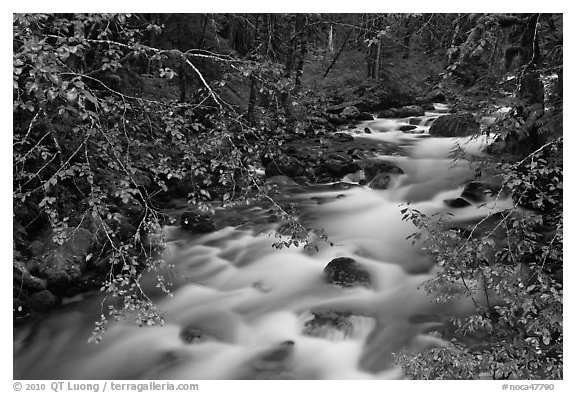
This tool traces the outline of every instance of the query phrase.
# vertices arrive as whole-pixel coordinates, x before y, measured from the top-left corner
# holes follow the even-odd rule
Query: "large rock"
[[[282,342],[270,349],[265,351],[258,355],[249,362],[249,371],[245,374],[238,379],[263,380],[285,380],[294,378],[293,371],[294,362],[295,342],[290,340]]]
[[[436,90],[425,96],[421,97],[417,97],[415,101],[418,105],[423,105],[434,103],[444,103],[446,102],[446,98],[443,92]]]
[[[425,114],[424,108],[418,105],[410,105],[408,106],[404,106],[400,108],[398,108],[397,115],[398,117],[402,118],[406,117],[419,116],[424,116]]]
[[[46,251],[39,259],[37,265],[37,269],[38,275],[45,278],[50,289],[57,291],[66,289],[80,278],[86,266],[87,257],[94,243],[94,237],[91,232],[83,228],[65,228],[58,236],[55,242],[52,236],[47,242]]]
[[[416,105],[408,105],[410,106],[405,106],[397,108],[390,108],[382,111],[378,113],[377,118],[401,118],[419,116],[424,116],[425,114],[424,108],[420,106]]]
[[[356,120],[363,121],[367,121],[374,120],[374,118],[370,113],[364,112],[360,112],[360,113],[356,119]]]
[[[369,186],[370,188],[375,189],[388,189],[390,185],[392,179],[390,175],[388,174],[378,174],[370,181]]]
[[[344,125],[350,122],[346,117],[329,113],[325,115],[325,117],[330,124],[337,125]]]
[[[495,182],[479,181],[473,181],[466,184],[461,194],[461,197],[471,202],[479,203],[484,202],[492,198],[497,195],[501,188],[501,185]]]
[[[184,212],[181,216],[181,224],[182,228],[191,233],[196,234],[200,234],[213,232],[216,229],[214,224],[209,216],[200,214],[193,212]]]
[[[358,100],[354,101],[351,101],[334,105],[326,107],[326,111],[329,113],[334,114],[340,114],[347,108],[354,107],[358,107],[356,106],[362,103],[362,101]]]
[[[360,115],[360,111],[354,106],[351,106],[344,108],[341,113],[341,116],[343,116],[349,119],[357,119]]]
[[[445,137],[458,137],[474,135],[478,134],[480,130],[480,126],[475,120],[472,114],[468,113],[462,113],[458,114],[454,114],[442,116],[436,119],[432,124],[429,130],[430,135]]]
[[[27,302],[28,307],[36,311],[41,311],[39,312],[47,311],[55,307],[59,303],[60,299],[48,290],[44,290],[31,294]]]
[[[397,115],[399,113],[397,109],[395,108],[390,108],[392,109],[388,109],[381,111],[377,114],[377,118],[392,118],[401,117]]]
[[[284,175],[293,178],[304,175],[305,174],[305,170],[300,160],[296,158],[289,155],[281,155],[269,160],[265,165],[265,171],[266,177],[270,177],[280,175]]]
[[[342,132],[338,132],[333,134],[333,139],[338,142],[352,142],[354,141],[354,137],[352,135]]]
[[[377,175],[385,173],[390,174],[394,174],[398,175],[404,173],[404,171],[396,165],[386,161],[370,161],[365,163],[363,167],[365,178],[368,182],[377,176]]]
[[[324,269],[324,277],[326,282],[330,284],[335,284],[347,288],[362,286],[370,289],[371,285],[370,274],[365,268],[365,267],[353,259],[348,257],[340,257],[332,260]]]
[[[459,198],[452,199],[448,199],[444,200],[444,203],[448,206],[454,208],[461,208],[466,207],[471,205],[471,203],[464,199],[459,197]]]
[[[417,128],[417,126],[413,125],[403,125],[399,127],[399,130],[405,132],[411,131]]]
[[[14,279],[20,283],[17,285],[29,290],[38,291],[47,289],[47,284],[46,280],[35,276],[36,275],[31,274],[27,267],[23,262],[14,260],[13,263],[13,271]]]
[[[354,164],[352,157],[344,153],[331,153],[321,159],[321,162],[315,171],[316,178],[330,178],[334,180],[338,180],[350,173],[354,173],[361,168],[355,163]]]

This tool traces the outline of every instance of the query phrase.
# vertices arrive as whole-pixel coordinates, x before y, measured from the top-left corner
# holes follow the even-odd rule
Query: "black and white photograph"
[[[189,4],[190,13],[42,13],[13,13],[12,166],[13,346],[11,391],[225,391],[208,386],[209,381],[492,381],[489,391],[536,390],[560,392],[564,378],[563,192],[563,13],[528,12],[517,4],[517,12],[468,13],[454,12],[311,12],[198,12]],[[385,385],[372,384],[365,391],[385,392]]]

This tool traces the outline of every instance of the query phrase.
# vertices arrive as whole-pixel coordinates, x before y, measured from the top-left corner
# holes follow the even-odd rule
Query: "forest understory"
[[[91,341],[105,341],[108,327],[127,316],[140,326],[163,325],[165,318],[153,299],[172,293],[167,264],[162,257],[167,241],[163,228],[175,226],[195,237],[229,228],[260,224],[244,215],[242,208],[258,204],[268,212],[265,221],[283,223],[272,246],[278,249],[333,243],[321,228],[309,228],[299,208],[281,195],[282,187],[335,191],[359,187],[387,191],[404,172],[398,165],[373,159],[377,155],[399,156],[398,147],[385,141],[377,145],[356,135],[385,133],[363,124],[381,119],[406,119],[399,130],[410,136],[437,138],[487,138],[491,144],[475,159],[455,151],[452,158],[470,160],[475,171],[461,182],[462,195],[445,203],[455,209],[509,196],[511,206],[467,227],[453,227],[406,204],[397,214],[414,225],[414,240],[421,241],[438,270],[425,286],[438,304],[477,295],[468,282],[478,283],[488,300],[477,303],[474,315],[449,320],[443,332],[447,344],[394,355],[407,379],[563,379],[563,74],[562,14],[13,14],[13,320],[15,329],[42,321],[67,305],[70,299],[98,291],[114,299],[95,321]],[[356,286],[363,274],[342,268],[340,286]],[[153,275],[158,283],[152,294],[143,289],[143,282]],[[340,314],[324,316],[334,324],[343,323]]]

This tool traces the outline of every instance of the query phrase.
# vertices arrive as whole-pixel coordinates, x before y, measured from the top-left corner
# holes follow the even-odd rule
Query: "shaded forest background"
[[[562,324],[562,188],[563,20],[560,14],[15,14],[13,18],[13,211],[14,318],[17,323],[58,306],[61,297],[99,287],[123,300],[97,323],[94,340],[98,341],[110,318],[120,318],[128,312],[138,311],[138,324],[162,323],[162,316],[139,284],[143,274],[161,267],[162,225],[173,222],[161,211],[173,198],[187,198],[200,226],[216,200],[224,207],[255,199],[269,200],[279,216],[293,223],[286,245],[307,241],[308,231],[291,211],[275,202],[265,186],[265,179],[275,174],[270,163],[281,169],[297,166],[286,147],[288,143],[331,133],[364,115],[414,105],[429,108],[433,102],[448,102],[456,114],[464,112],[495,119],[482,130],[497,137],[488,152],[490,159],[478,163],[479,173],[503,173],[503,188],[513,196],[517,208],[497,221],[505,233],[486,232],[469,236],[439,228],[414,211],[406,217],[433,235],[433,252],[446,269],[429,288],[481,275],[484,284],[504,298],[503,306],[482,308],[474,319],[455,322],[455,341],[451,347],[434,349],[416,358],[399,358],[412,378],[562,378]],[[483,347],[467,348],[462,331],[491,338]],[[310,182],[327,181],[317,170],[295,173]],[[169,281],[158,273],[158,286],[169,294]],[[518,262],[528,269],[518,286]],[[359,113],[342,112],[354,106]]]

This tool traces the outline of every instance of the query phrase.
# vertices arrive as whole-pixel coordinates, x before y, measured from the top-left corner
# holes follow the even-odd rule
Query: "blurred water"
[[[453,314],[463,315],[473,310],[470,300],[438,305],[418,286],[434,274],[435,268],[430,257],[405,238],[417,230],[412,224],[401,220],[400,205],[410,200],[412,207],[426,214],[451,212],[456,220],[475,220],[508,206],[506,200],[454,210],[447,207],[443,201],[460,195],[465,182],[473,179],[474,172],[466,158],[479,154],[486,140],[479,138],[431,138],[427,135],[430,120],[442,113],[428,113],[420,119],[380,119],[360,124],[357,129],[347,131],[356,137],[396,144],[402,154],[378,158],[394,163],[404,171],[387,190],[374,190],[364,186],[335,191],[318,191],[312,188],[288,195],[302,211],[307,225],[324,229],[333,246],[318,242],[319,252],[309,252],[299,248],[276,250],[272,246],[277,225],[241,229],[229,227],[205,236],[191,236],[175,227],[165,227],[170,241],[164,257],[176,267],[172,275],[176,287],[173,298],[158,298],[157,303],[166,316],[166,325],[140,328],[126,320],[111,327],[99,345],[85,343],[95,322],[99,319],[101,299],[97,296],[82,303],[70,305],[43,321],[16,329],[14,341],[14,379],[379,379],[402,378],[401,369],[394,363],[392,354],[404,349],[416,351],[429,346],[442,345],[442,340],[426,332]],[[342,256],[353,257],[370,272],[372,288],[342,288],[324,283],[323,270],[330,260]],[[344,314],[343,326],[321,325],[310,335],[314,314],[324,312]],[[417,123],[417,133],[399,131],[400,126]],[[311,198],[326,198],[323,204],[310,204]],[[376,132],[367,134],[360,131],[367,126]],[[457,159],[455,151],[464,151],[465,155]]]

